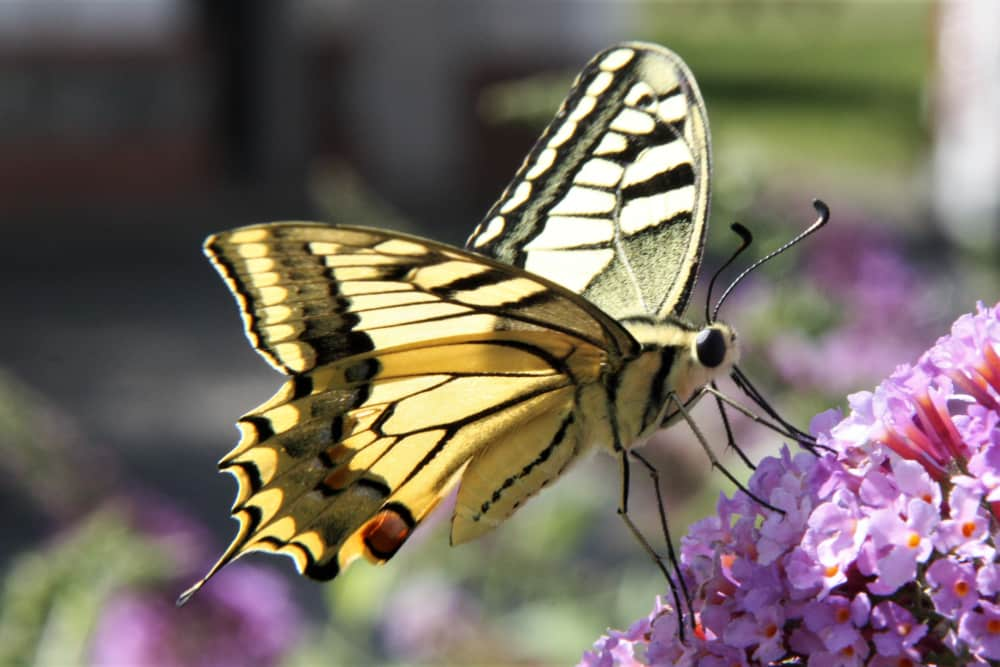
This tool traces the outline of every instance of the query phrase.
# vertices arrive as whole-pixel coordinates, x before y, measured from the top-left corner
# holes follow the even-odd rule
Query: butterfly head
[[[727,372],[738,361],[739,353],[735,332],[726,324],[716,321],[704,327],[696,334],[691,342],[690,354],[701,366],[710,371],[717,369]]]
[[[735,331],[723,322],[715,321],[698,330],[690,332],[686,341],[686,351],[680,352],[676,369],[671,372],[671,380],[674,390],[685,400],[715,379],[728,375],[739,359],[739,349]]]
[[[642,350],[641,357],[658,357],[658,363],[663,367],[662,375],[665,379],[664,391],[676,393],[681,400],[687,401],[698,391],[713,380],[729,374],[739,359],[739,350],[736,333],[730,326],[717,320],[700,328],[678,318],[670,317],[660,320],[648,317],[626,318],[622,322],[639,343]]]

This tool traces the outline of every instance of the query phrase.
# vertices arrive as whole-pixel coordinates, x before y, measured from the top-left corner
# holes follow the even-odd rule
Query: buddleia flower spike
[[[819,414],[810,427],[818,442],[830,450],[821,455],[783,453],[760,463],[748,487],[783,512],[770,512],[739,492],[718,502],[717,514],[693,525],[681,545],[682,574],[692,592],[697,631],[681,640],[675,610],[657,601],[653,612],[624,632],[610,632],[585,653],[580,665],[707,665],[711,664],[878,665],[996,665],[1000,659],[1000,560],[997,549],[1000,532],[1000,306],[978,305],[975,313],[965,315],[913,365],[901,366],[873,391],[849,395],[850,413],[842,418],[836,410]]]

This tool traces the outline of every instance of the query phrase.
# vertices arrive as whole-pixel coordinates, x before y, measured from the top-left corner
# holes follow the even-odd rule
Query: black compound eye
[[[718,366],[725,360],[727,349],[724,334],[719,329],[713,328],[705,328],[696,336],[696,351],[699,362],[704,366],[708,368],[714,368]]]

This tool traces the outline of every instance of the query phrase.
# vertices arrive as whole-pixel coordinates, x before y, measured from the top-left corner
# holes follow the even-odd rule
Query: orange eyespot
[[[400,513],[393,509],[383,509],[367,522],[362,531],[363,542],[373,555],[383,560],[391,558],[407,539],[412,531],[412,525]]]

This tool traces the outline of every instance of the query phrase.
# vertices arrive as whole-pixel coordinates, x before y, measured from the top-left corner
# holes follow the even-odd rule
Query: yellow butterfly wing
[[[236,297],[250,342],[273,367],[292,376],[273,398],[240,419],[241,442],[219,464],[236,477],[239,487],[233,513],[240,525],[236,538],[209,574],[181,597],[185,600],[224,564],[250,551],[272,551],[290,556],[302,574],[329,580],[359,556],[378,563],[390,558],[424,517],[461,480],[452,533],[454,543],[473,538],[500,522],[574,459],[582,447],[574,414],[578,393],[636,348],[631,336],[598,309],[566,289],[514,267],[427,240],[379,230],[300,223],[278,223],[238,229],[208,238],[206,252]]]

